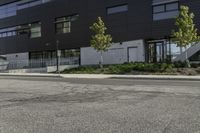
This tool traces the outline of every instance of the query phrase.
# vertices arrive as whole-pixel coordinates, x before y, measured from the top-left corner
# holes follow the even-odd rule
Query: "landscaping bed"
[[[200,73],[200,64],[191,64],[192,68],[185,68],[185,64],[183,63],[176,63],[172,64],[162,63],[124,63],[126,64],[112,65],[104,65],[104,67],[103,68],[99,68],[99,66],[83,66],[76,68],[71,69],[63,71],[62,73],[65,74],[120,74],[139,75],[146,75],[150,74],[161,75],[199,75]]]

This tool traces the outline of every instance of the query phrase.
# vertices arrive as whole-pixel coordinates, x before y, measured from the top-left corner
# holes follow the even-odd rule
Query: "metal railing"
[[[21,69],[38,68],[43,68],[51,66],[57,66],[57,58],[52,58],[54,59],[39,59],[23,60],[17,60],[9,61],[7,69],[9,70],[14,69]],[[80,61],[80,58],[78,57],[71,57],[67,58],[59,58],[58,61],[58,65],[79,65]]]
[[[181,54],[176,57],[173,61],[185,61],[186,59],[186,53],[188,58],[189,58],[194,55],[194,54],[200,50],[200,43],[197,44],[190,47],[185,51]]]

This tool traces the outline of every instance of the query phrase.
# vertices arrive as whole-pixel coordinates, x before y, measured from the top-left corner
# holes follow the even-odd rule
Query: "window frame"
[[[32,38],[37,38],[42,37],[42,26],[41,21],[36,21],[38,22],[34,22],[30,24],[30,33],[29,38],[34,39]],[[34,28],[35,28],[37,27],[33,25],[36,24],[38,24],[40,26],[36,28],[39,28],[41,30],[33,31],[35,32],[31,31],[33,27]],[[31,35],[36,34],[39,33],[38,36],[33,36]]]
[[[152,12],[153,16],[154,14],[165,13],[175,11],[179,11],[180,7],[179,5],[180,5],[179,1],[174,1],[176,2],[162,3],[164,4],[153,5],[152,8]],[[174,4],[178,3],[176,4],[178,4],[178,8],[176,9],[168,10],[166,9],[167,5]],[[164,6],[164,11],[158,12],[154,12],[154,7],[158,7],[159,6]]]
[[[124,13],[129,11],[129,7],[128,3],[123,3],[125,4],[120,4],[108,7],[106,7],[106,13],[107,15],[111,15],[120,13]],[[122,7],[125,6],[127,7],[126,10],[120,11],[109,13],[109,9],[113,9],[118,7]]]
[[[3,38],[15,36],[26,35],[31,39],[33,38],[37,38],[42,37],[42,30],[41,21],[37,21],[35,22],[23,24],[18,25],[9,27],[1,28],[0,31],[0,39]],[[40,24],[40,30],[41,36],[35,37],[31,37],[31,25],[36,24],[36,23]],[[38,32],[32,32],[35,33],[40,33]]]
[[[71,14],[73,15],[64,16],[55,18],[54,26],[55,28],[55,34],[58,34],[56,35],[61,34],[66,34],[71,33],[72,22],[77,20],[79,18],[79,14]],[[65,23],[69,23],[67,25],[69,26],[65,26]],[[61,24],[61,27],[58,28],[58,25]],[[76,19],[72,19],[75,17],[76,17]],[[65,30],[69,32],[64,32]]]

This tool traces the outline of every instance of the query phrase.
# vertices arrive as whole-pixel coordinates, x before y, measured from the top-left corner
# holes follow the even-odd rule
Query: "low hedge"
[[[187,67],[187,63],[185,62],[178,61],[173,63],[176,69],[177,68],[186,68]],[[200,67],[200,63],[190,63],[190,64],[192,68],[196,68]]]
[[[158,63],[124,63],[126,64],[112,65],[105,65],[102,69],[97,66],[83,66],[76,68],[71,69],[63,71],[63,73],[80,74],[99,74],[125,74],[130,73],[134,71],[147,72],[153,72],[153,73],[157,72],[161,73],[168,72],[172,72],[175,67],[175,65],[174,64]]]

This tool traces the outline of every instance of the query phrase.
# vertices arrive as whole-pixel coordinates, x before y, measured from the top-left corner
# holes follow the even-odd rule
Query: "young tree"
[[[178,46],[182,48],[183,46],[186,49],[188,45],[198,44],[196,43],[199,42],[200,37],[199,37],[197,32],[197,28],[196,28],[193,20],[195,15],[189,11],[189,7],[185,6],[181,6],[179,15],[176,20],[175,25],[176,25],[178,29],[175,33],[175,31],[172,32],[172,36],[174,37],[174,41],[176,42]],[[186,57],[185,55],[186,62],[188,66],[189,68],[190,66],[190,64],[188,58],[188,54],[186,50]]]
[[[91,43],[91,47],[93,47],[98,53],[99,51],[101,56],[100,63],[101,64],[99,64],[102,69],[103,67],[103,52],[107,51],[108,49],[111,45],[112,39],[111,35],[107,34],[106,33],[107,28],[106,27],[102,19],[100,18],[102,17],[98,17],[97,22],[94,23],[90,28],[94,33],[94,35],[92,35],[90,43]]]

